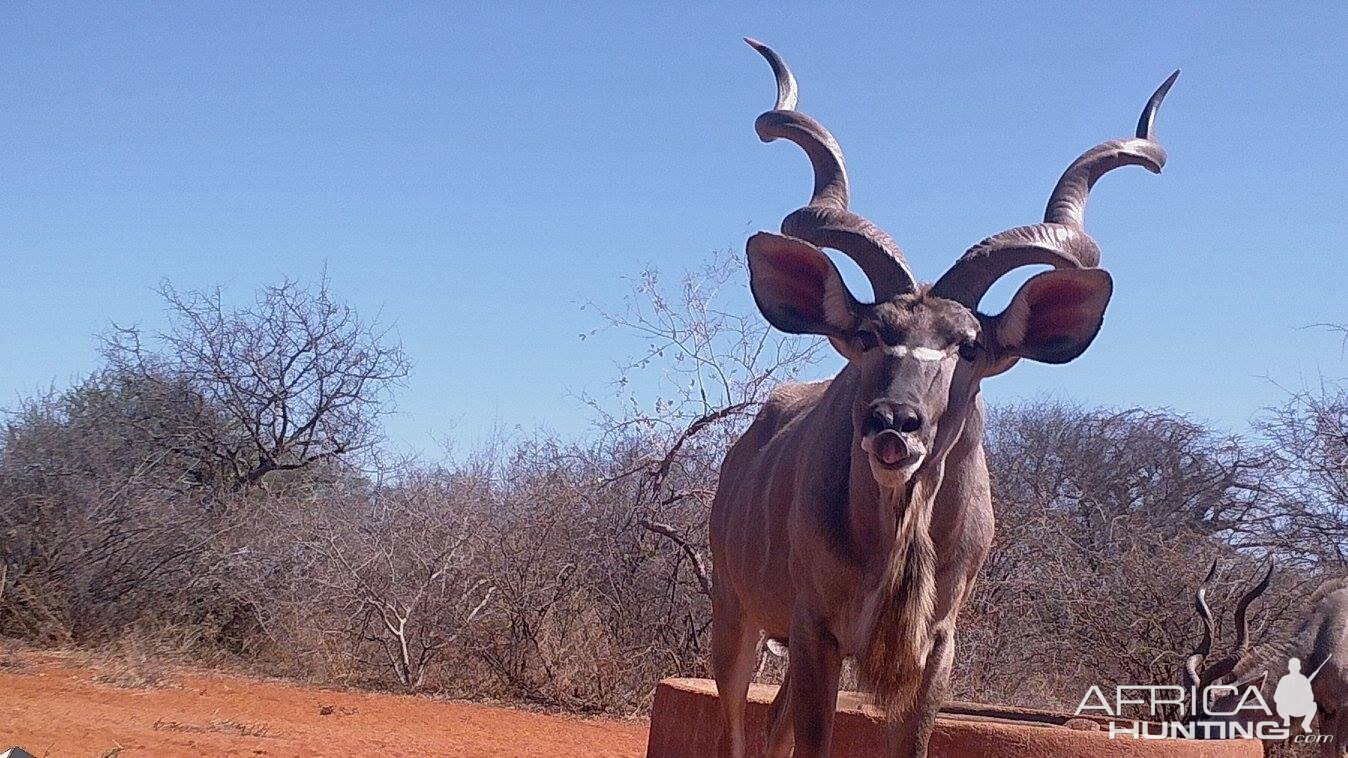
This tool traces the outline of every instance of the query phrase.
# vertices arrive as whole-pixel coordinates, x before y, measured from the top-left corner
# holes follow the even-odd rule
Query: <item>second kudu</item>
[[[1216,561],[1194,594],[1194,606],[1204,631],[1199,645],[1186,659],[1181,675],[1184,688],[1194,690],[1196,711],[1187,718],[1208,721],[1264,720],[1259,710],[1241,710],[1248,686],[1260,690],[1265,702],[1273,707],[1276,702],[1274,683],[1281,671],[1290,671],[1290,659],[1295,659],[1302,673],[1310,677],[1314,701],[1320,717],[1318,732],[1332,738],[1320,743],[1320,755],[1330,757],[1348,756],[1348,577],[1326,580],[1309,596],[1294,626],[1282,633],[1271,635],[1251,646],[1249,627],[1249,606],[1268,589],[1272,575],[1272,564],[1259,582],[1242,594],[1234,612],[1235,640],[1230,653],[1210,662],[1217,625],[1206,597],[1217,570]],[[1294,735],[1305,734],[1311,725],[1308,715],[1303,720],[1287,719],[1286,724]]]
[[[980,380],[1006,371],[1021,358],[1056,364],[1072,361],[1090,345],[1100,327],[1113,284],[1082,221],[1089,192],[1101,175],[1120,166],[1138,165],[1159,173],[1166,155],[1152,135],[1153,118],[1177,71],[1152,95],[1140,118],[1135,137],[1102,143],[1083,154],[1061,175],[1042,223],[1006,230],[975,245],[932,285],[918,283],[893,238],[849,209],[849,188],[840,147],[824,126],[797,110],[797,83],[781,57],[762,43],[748,41],[774,68],[778,92],[776,105],[755,122],[761,140],[787,139],[804,149],[814,169],[814,192],[808,204],[785,217],[779,234],[759,232],[747,244],[751,289],[759,309],[772,326],[788,333],[825,335],[848,362],[834,380],[778,387],[725,458],[711,514],[710,539],[714,562],[712,664],[723,709],[722,753],[743,756],[746,695],[762,635],[789,648],[788,672],[774,704],[767,754],[815,756],[827,754],[842,660],[854,656],[863,682],[890,716],[890,754],[923,755],[950,676],[956,617],[981,567],[993,537],[994,522],[984,450]],[[994,282],[1015,268],[1036,264],[1053,266],[1026,281],[1000,316],[978,312],[979,302]],[[873,286],[874,303],[858,302],[821,248],[833,248],[854,259]]]

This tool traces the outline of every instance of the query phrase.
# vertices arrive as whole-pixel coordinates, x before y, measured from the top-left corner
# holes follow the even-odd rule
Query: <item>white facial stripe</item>
[[[893,349],[895,354],[900,357],[911,357],[917,360],[924,361],[936,361],[945,359],[948,355],[946,351],[925,347],[918,347],[898,346]]]

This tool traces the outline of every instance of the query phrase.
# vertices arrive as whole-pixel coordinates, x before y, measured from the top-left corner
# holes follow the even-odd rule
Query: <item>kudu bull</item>
[[[1215,621],[1206,596],[1217,570],[1215,561],[1194,596],[1195,609],[1204,629],[1200,643],[1185,662],[1182,672],[1183,686],[1196,690],[1195,705],[1199,712],[1189,714],[1189,718],[1213,721],[1252,720],[1264,714],[1238,708],[1249,686],[1257,688],[1271,707],[1275,704],[1269,675],[1287,670],[1289,659],[1295,658],[1302,674],[1313,676],[1311,686],[1320,716],[1319,732],[1333,736],[1333,741],[1321,743],[1324,756],[1348,755],[1348,577],[1324,582],[1308,599],[1304,610],[1290,636],[1263,640],[1259,645],[1250,645],[1248,608],[1268,588],[1272,573],[1271,565],[1259,582],[1243,594],[1234,610],[1235,642],[1229,654],[1209,663],[1215,634]],[[1288,724],[1294,734],[1302,733],[1309,724],[1297,719]]]
[[[918,283],[893,238],[849,209],[849,187],[840,147],[824,126],[797,110],[797,83],[782,58],[761,43],[746,40],[769,61],[777,79],[777,105],[755,121],[763,142],[784,138],[802,147],[814,167],[814,192],[808,204],[785,217],[779,234],[757,232],[747,243],[751,290],[762,315],[782,332],[826,336],[848,363],[832,381],[784,385],[773,392],[751,425],[726,455],[711,514],[710,539],[714,562],[712,664],[723,709],[721,752],[737,756],[745,753],[744,712],[760,637],[790,646],[787,676],[773,705],[768,754],[824,755],[829,747],[841,661],[854,656],[863,681],[890,715],[890,753],[922,756],[951,671],[956,617],[993,539],[994,519],[982,442],[981,379],[1006,371],[1021,358],[1056,364],[1073,360],[1089,346],[1100,327],[1113,284],[1082,221],[1088,193],[1103,173],[1133,164],[1159,173],[1166,154],[1152,136],[1153,118],[1175,75],[1155,91],[1141,115],[1135,137],[1098,144],[1070,165],[1051,194],[1043,223],[1006,230],[973,246],[933,286]],[[1010,270],[1036,263],[1054,267],[1025,281],[1004,313],[992,317],[976,310],[985,292]],[[837,249],[856,261],[874,288],[874,303],[855,300],[821,247]]]

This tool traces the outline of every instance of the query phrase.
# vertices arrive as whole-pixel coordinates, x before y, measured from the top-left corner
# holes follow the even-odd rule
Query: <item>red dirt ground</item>
[[[74,657],[27,653],[20,656],[25,666],[0,669],[0,751],[17,744],[37,756],[253,755],[634,756],[645,755],[646,723],[539,714],[464,702],[385,694],[325,690],[285,683],[174,668],[157,688],[125,689],[94,681],[98,671]]]

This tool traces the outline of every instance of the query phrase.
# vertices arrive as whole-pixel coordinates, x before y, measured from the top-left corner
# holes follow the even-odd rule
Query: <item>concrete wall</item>
[[[1110,739],[1098,722],[1041,711],[952,703],[939,717],[932,738],[931,758],[1262,758],[1264,752],[1258,740],[1212,741]],[[652,713],[647,758],[701,758],[714,755],[719,730],[719,710],[714,682],[702,679],[666,679],[658,685]],[[838,711],[835,719],[832,752],[835,756],[884,755],[884,725],[879,713],[855,693],[840,693]],[[751,757],[761,754],[767,731],[768,707],[777,687],[752,685],[747,715]]]

